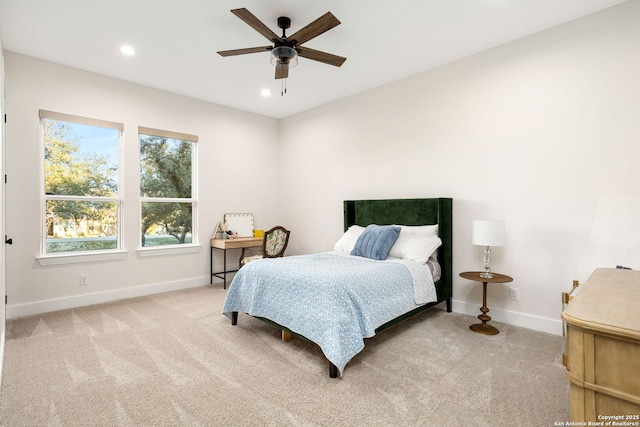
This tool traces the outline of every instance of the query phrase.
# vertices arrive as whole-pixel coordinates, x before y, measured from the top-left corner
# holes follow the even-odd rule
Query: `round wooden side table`
[[[480,274],[485,272],[461,272],[460,276],[466,279],[483,283],[483,305],[480,310],[483,313],[477,317],[483,323],[479,324],[474,324],[470,326],[470,329],[475,332],[487,335],[494,335],[499,333],[498,329],[486,323],[492,318],[486,314],[491,310],[488,309],[486,300],[487,298],[487,283],[507,283],[513,280],[510,276],[494,273],[492,278],[481,277]]]

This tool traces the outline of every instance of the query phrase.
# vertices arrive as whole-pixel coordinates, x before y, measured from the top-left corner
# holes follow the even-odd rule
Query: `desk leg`
[[[212,277],[210,283],[213,284],[213,276],[223,280],[223,289],[226,289],[227,279],[227,274],[232,273],[238,272],[240,268],[232,270],[227,270],[227,249],[217,248],[211,246],[211,275]],[[213,252],[214,254],[214,249],[222,251],[223,257],[223,267],[221,271],[215,271],[214,263],[214,259]]]
[[[485,324],[492,319],[486,314],[490,311],[487,306],[487,286],[488,282],[483,282],[483,307],[479,310],[483,313],[477,317],[483,322],[480,324],[475,324],[470,326],[470,329],[475,332],[487,335],[494,335],[499,333],[498,329],[490,325]]]
[[[227,273],[235,273],[239,271],[242,266],[242,260],[244,259],[246,252],[245,253],[246,247],[240,246],[241,252],[240,258],[238,260],[238,267],[232,270],[227,270],[227,249],[222,247],[217,247],[211,246],[211,252],[210,256],[211,260],[211,278],[210,283],[213,284],[213,277],[223,279],[223,288],[226,289],[227,279]],[[222,271],[215,271],[214,266],[214,249],[222,250],[223,254],[223,267]],[[258,247],[257,245],[247,246],[248,247]],[[236,248],[230,248],[233,249],[238,249]]]
[[[223,289],[226,289],[226,277],[227,273],[226,258],[226,250],[227,249],[223,250]]]

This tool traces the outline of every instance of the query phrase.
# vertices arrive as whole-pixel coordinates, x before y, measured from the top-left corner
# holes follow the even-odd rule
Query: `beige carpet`
[[[555,421],[568,421],[568,385],[561,362],[562,337],[496,323],[501,333],[495,336],[483,336],[468,330],[476,318],[433,309],[367,341],[366,348],[347,365],[343,378],[329,379],[327,363],[318,347],[298,338],[282,344],[277,330],[242,313],[235,327],[220,313],[225,291],[215,285],[8,321],[0,413],[0,424],[7,426],[289,426],[553,426]]]

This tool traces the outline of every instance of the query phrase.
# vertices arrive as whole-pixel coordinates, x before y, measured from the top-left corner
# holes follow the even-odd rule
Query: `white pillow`
[[[349,253],[353,250],[358,239],[365,229],[366,228],[358,225],[351,225],[348,229],[343,235],[336,243],[334,247],[335,251],[345,252]]]
[[[438,223],[433,225],[413,226],[400,225],[401,229],[401,233],[407,233],[419,235],[434,236],[438,236]],[[437,261],[438,252],[434,251],[431,258]]]
[[[420,235],[433,236],[438,236],[438,223],[433,225],[413,226],[399,225],[401,228],[401,233],[407,233]]]
[[[428,259],[432,256],[441,245],[442,243],[441,239],[437,236],[430,236],[410,233],[401,231],[400,235],[392,247],[388,255],[391,257],[406,259],[415,261],[421,263],[426,263]]]

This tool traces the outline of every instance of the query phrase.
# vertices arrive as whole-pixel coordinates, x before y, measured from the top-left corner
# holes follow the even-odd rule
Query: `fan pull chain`
[[[286,78],[282,79],[281,80],[281,96],[283,96],[287,93],[286,84]]]

